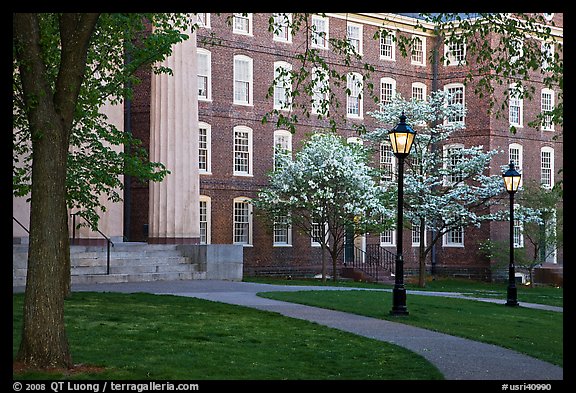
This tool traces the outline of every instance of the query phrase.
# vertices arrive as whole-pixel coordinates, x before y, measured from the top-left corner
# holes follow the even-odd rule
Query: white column
[[[161,182],[150,182],[149,213],[149,243],[198,243],[200,234],[199,221],[198,121],[196,41],[196,34],[187,32],[191,38],[174,46],[172,54],[161,64],[172,69],[174,75],[162,74],[152,74],[151,89],[151,123],[150,156],[151,161],[163,163],[171,173]]]

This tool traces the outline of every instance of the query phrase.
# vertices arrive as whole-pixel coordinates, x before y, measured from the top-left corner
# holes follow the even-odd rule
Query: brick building
[[[152,222],[153,208],[161,196],[182,193],[179,181],[171,189],[154,194],[152,187],[127,180],[123,229],[117,234],[126,241],[175,242],[181,241],[214,244],[244,244],[244,274],[312,274],[320,272],[320,249],[310,238],[295,231],[274,231],[261,220],[246,200],[254,198],[267,181],[267,174],[273,167],[274,147],[277,143],[296,152],[308,133],[326,126],[326,120],[301,116],[295,133],[276,127],[274,119],[263,124],[262,118],[275,108],[277,97],[268,94],[278,67],[301,67],[296,57],[306,43],[314,47],[341,72],[365,72],[355,65],[345,66],[322,38],[309,40],[303,28],[293,36],[281,28],[275,33],[269,30],[270,14],[198,14],[203,25],[193,36],[195,42],[181,52],[182,63],[171,63],[176,77],[184,64],[192,79],[186,87],[198,92],[198,97],[187,98],[183,105],[195,106],[191,119],[177,120],[183,129],[198,133],[189,150],[199,152],[186,163],[192,183],[187,188],[195,196],[183,203],[193,206],[162,218],[159,222],[177,220],[179,215],[190,215],[193,229],[188,235],[159,235]],[[498,174],[501,166],[513,159],[521,169],[524,179],[541,179],[551,185],[558,180],[558,171],[562,166],[562,141],[552,139],[563,132],[558,126],[552,130],[536,129],[527,125],[529,120],[556,101],[559,93],[543,89],[542,76],[534,72],[530,80],[539,92],[534,99],[515,102],[520,108],[514,122],[518,130],[515,135],[509,132],[510,120],[488,115],[488,100],[480,98],[463,82],[467,70],[475,67],[474,60],[466,58],[466,65],[447,64],[431,59],[434,50],[441,56],[447,50],[434,32],[433,25],[421,22],[427,29],[416,29],[416,15],[363,13],[351,14],[328,13],[325,17],[313,16],[308,22],[330,37],[349,38],[362,56],[362,61],[375,65],[370,80],[375,86],[374,93],[382,99],[396,91],[404,97],[425,96],[440,88],[460,91],[468,112],[465,119],[466,129],[453,134],[450,141],[468,147],[482,144],[487,149],[499,148],[507,152],[496,157],[491,167],[491,174]],[[478,241],[485,239],[507,239],[508,222],[493,222],[477,228],[463,228],[462,236],[436,244],[428,265],[440,274],[459,274],[486,279],[491,279],[491,261],[478,253]],[[159,77],[144,70],[139,72],[143,83],[136,87],[134,99],[124,105],[124,126],[143,140],[154,159],[154,128],[178,102],[185,87],[171,86],[177,93],[164,95]],[[375,128],[377,122],[367,113],[378,109],[378,104],[365,96],[358,100],[356,109],[347,112],[347,96],[339,91],[340,108],[330,108],[330,114],[344,118],[338,129],[344,137],[358,137],[354,125],[364,124],[367,129]],[[373,38],[383,23],[391,32],[420,40],[421,51],[404,57],[393,42]],[[405,273],[417,272],[417,248],[409,229],[404,236]],[[357,245],[376,244],[395,252],[395,236],[393,232],[385,235],[371,234],[357,240]],[[551,33],[562,43],[563,14],[549,14],[555,25]],[[549,261],[562,265],[562,251]],[[451,55],[465,57],[465,49],[457,48]],[[167,143],[169,150],[179,143],[177,139]],[[495,94],[502,94],[504,87],[497,87]],[[493,45],[497,45],[497,37],[493,36]],[[195,51],[196,57],[186,60]]]

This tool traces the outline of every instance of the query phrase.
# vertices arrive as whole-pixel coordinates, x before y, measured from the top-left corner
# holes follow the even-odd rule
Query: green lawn
[[[102,373],[82,373],[70,375],[38,372],[14,375],[14,379],[55,379],[220,380],[274,380],[295,379],[310,380],[363,379],[381,380],[416,379],[424,380],[443,379],[439,371],[422,357],[398,346],[358,336],[305,321],[284,317],[278,314],[197,299],[168,295],[101,293],[82,292],[74,294],[65,304],[67,330],[74,364],[105,366]],[[23,295],[16,293],[13,297],[13,356],[17,351],[21,333]]]
[[[509,348],[558,365],[563,366],[563,313],[531,309],[520,307],[508,307],[503,305],[470,300],[409,294],[407,300],[408,316],[396,317],[389,314],[392,307],[392,296],[391,292],[356,290],[348,291],[309,291],[287,292],[267,292],[258,294],[263,297],[349,312],[382,319],[390,320]]]

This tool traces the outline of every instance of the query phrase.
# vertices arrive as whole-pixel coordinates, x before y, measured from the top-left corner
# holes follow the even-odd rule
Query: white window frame
[[[274,84],[273,104],[273,108],[279,110],[284,110],[289,111],[292,106],[292,99],[291,94],[292,90],[291,79],[290,74],[292,70],[292,65],[284,61],[278,61],[274,63],[274,82],[277,82],[280,72],[279,70],[282,69],[289,73],[289,75],[284,77],[279,80],[280,84]],[[279,98],[283,96],[286,102],[281,102],[283,101]]]
[[[524,43],[523,41],[519,39],[515,39],[510,42],[510,44],[518,53],[514,55],[509,56],[509,61],[512,65],[513,64],[517,61],[523,57],[524,49]]]
[[[356,23],[351,22],[347,22],[346,33],[346,38],[349,43],[356,49],[357,54],[363,55],[363,25]],[[350,36],[353,31],[357,32],[357,36]]]
[[[282,149],[282,153],[291,156],[292,152],[292,135],[289,131],[285,130],[274,130],[274,143],[273,150],[274,148],[273,161],[273,170],[277,170],[276,157],[280,153],[278,150],[280,144]]]
[[[444,50],[445,57],[444,66],[460,66],[466,64],[466,47],[467,47],[466,43],[462,42],[463,43],[444,43]],[[454,53],[454,45],[462,46],[462,56],[463,60],[457,59]]]
[[[395,79],[388,77],[384,77],[380,79],[380,104],[385,105],[392,101],[392,100],[396,95],[396,86],[397,84]],[[388,86],[390,87],[389,98],[388,95],[384,93],[388,91]]]
[[[459,227],[457,230],[461,231],[461,238],[462,238],[461,242],[454,242],[452,241],[453,233],[456,229],[453,229],[446,232],[443,236],[443,242],[442,246],[445,247],[453,247],[460,248],[464,247],[465,241],[465,234],[464,227]]]
[[[233,130],[233,176],[253,176],[253,131],[251,128],[244,126],[235,126]],[[246,144],[236,144],[240,137],[246,140]],[[249,170],[239,170],[240,166],[247,166]],[[245,135],[239,135],[239,133],[243,133]]]
[[[354,72],[347,73],[347,89],[349,89],[352,94],[346,96],[346,108],[347,118],[358,119],[363,119],[363,82],[362,75],[358,73]],[[353,105],[358,107],[358,113],[350,113],[350,109],[353,104],[352,99],[358,100],[357,105]]]
[[[463,144],[456,143],[454,144],[447,144],[442,147],[443,151],[443,168],[448,171],[453,165],[457,165],[452,162],[452,158],[451,150],[460,150],[465,148]],[[448,174],[444,176],[443,182],[445,186],[449,186],[462,181],[463,179],[460,175]]]
[[[272,237],[273,235],[273,247],[292,247],[292,227],[289,223],[285,222],[279,222],[277,216],[274,221],[273,230]],[[281,236],[285,236],[285,241],[278,241],[277,234],[281,232],[286,234]],[[285,226],[285,228],[278,228],[279,225]],[[286,217],[287,220],[290,217],[283,216],[282,218]]]
[[[379,46],[379,59],[387,61],[394,61],[397,59],[395,58],[396,46],[395,39],[396,33],[392,31],[387,31],[387,35],[380,35]],[[385,47],[389,47],[390,51],[390,55],[388,56],[383,53]]]
[[[245,246],[252,246],[253,242],[253,207],[251,202],[250,204],[251,198],[243,197],[238,197],[233,199],[233,207],[232,211],[233,217],[233,227],[232,238],[233,244],[239,244]],[[242,204],[242,210],[246,209],[247,217],[241,217],[247,219],[247,221],[237,221],[238,215],[238,210],[240,207]],[[247,229],[248,233],[241,236],[246,237],[246,240],[239,240],[238,233]],[[240,226],[248,226],[244,228]]]
[[[509,110],[509,125],[519,128],[523,128],[523,103],[522,92],[517,92],[516,88],[516,84],[510,84],[508,92],[509,92],[509,104],[508,102]],[[514,121],[516,120],[516,115],[518,121]],[[520,97],[517,96],[520,95]]]
[[[233,99],[233,103],[237,105],[253,106],[253,59],[247,56],[243,55],[235,55],[233,65],[234,63],[234,68],[233,72],[234,78]],[[246,84],[246,95],[247,101],[243,99],[241,100],[237,98],[240,94],[238,83]],[[242,62],[247,66],[247,76],[239,75],[240,70],[239,67]]]
[[[542,41],[541,48],[542,55],[541,64],[541,69],[544,71],[548,71],[548,67],[549,65],[547,59],[548,57],[553,58],[554,56],[554,43],[552,42],[546,41]]]
[[[312,31],[311,43],[311,47],[319,49],[329,49],[329,18],[316,15],[312,15],[312,21],[311,25],[317,27],[319,25],[315,22],[323,22],[325,30]]]
[[[524,247],[523,224],[519,219],[515,217],[514,223],[513,226],[513,247],[516,248],[522,248]],[[519,208],[519,204],[514,204],[514,210],[518,210]]]
[[[204,28],[211,28],[210,17],[210,13],[197,13],[196,16],[197,23],[199,27]]]
[[[292,23],[292,13],[274,13],[273,16],[274,20],[273,25],[273,41],[280,42],[288,43],[292,43],[292,35],[289,27]]]
[[[509,145],[508,152],[508,163],[512,161],[515,166],[515,170],[521,174],[523,169],[523,146],[517,143],[513,143]],[[521,189],[523,182],[523,177],[521,177],[519,186]]]
[[[419,224],[412,223],[411,230],[411,235],[412,247],[419,247],[420,245],[420,240],[422,239],[418,239],[418,241],[415,241],[415,235],[416,233],[419,237],[420,235],[420,224],[418,223]],[[424,237],[424,243],[425,247],[427,245],[426,238],[426,226],[425,224]]]
[[[461,99],[461,103],[465,108],[466,102],[465,85],[461,83],[452,83],[444,86],[444,91],[452,91],[457,90],[461,91],[462,98]],[[446,118],[444,124],[450,124],[460,122],[462,122],[464,125],[466,120],[465,114],[461,119],[456,119]],[[452,97],[447,104],[457,102],[457,98]]]
[[[384,166],[390,167],[390,175],[385,176],[382,172],[381,181],[394,181],[396,178],[397,157],[393,153],[390,142],[381,142],[379,149],[379,166],[381,171],[385,170]],[[383,153],[386,152],[386,155]]]
[[[211,52],[203,48],[197,48],[198,75],[199,83],[201,77],[206,79],[206,95],[201,95],[199,89],[198,94],[198,100],[203,101],[211,101],[212,99],[211,94],[212,90],[211,85]],[[200,58],[204,56],[206,59],[206,68],[202,70]],[[197,84],[200,86],[200,83]]]
[[[414,40],[419,39],[421,43],[421,52],[419,52],[421,55],[421,61],[417,61],[419,60],[414,58],[414,51],[413,49],[410,57],[412,66],[413,65],[424,66],[426,66],[426,37],[417,35],[412,36],[412,37],[414,44],[416,41]]]
[[[211,197],[204,195],[200,195],[199,198],[200,208],[199,212],[200,230],[200,244],[211,244]],[[205,238],[202,242],[202,234],[203,228],[204,226]],[[202,204],[206,205],[205,206],[205,211],[203,212]]]
[[[198,158],[199,166],[199,175],[208,175],[212,174],[211,169],[211,158],[212,154],[211,149],[211,125],[205,122],[199,122],[199,146],[198,144],[199,152],[199,160]],[[205,151],[206,163],[205,168],[200,168],[200,156],[202,151]],[[201,138],[202,136],[200,130],[205,130],[205,135],[204,142]],[[205,143],[205,147],[201,146]]]
[[[314,222],[313,224],[312,222],[312,228],[311,233],[312,231],[311,242],[311,247],[321,247],[321,243],[314,240],[317,238],[321,236],[317,235],[315,235],[322,224]],[[329,234],[328,231],[328,225],[326,222],[324,225],[325,238],[326,242],[327,242]]]
[[[543,117],[541,125],[541,130],[546,131],[554,131],[554,125],[552,122],[552,115],[544,115],[544,113],[552,111],[554,107],[555,103],[555,94],[554,90],[547,88],[543,88],[541,91],[541,113]],[[549,96],[549,100],[544,98]]]
[[[541,186],[545,188],[550,189],[554,186],[554,175],[555,171],[554,158],[554,149],[551,147],[545,146],[540,149],[540,180]],[[544,154],[549,155],[547,159],[550,163],[545,163]],[[549,178],[549,182],[543,183],[543,181],[545,176]],[[547,172],[549,172],[549,176],[548,176]]]
[[[321,103],[322,101],[326,102],[327,106],[326,116],[329,112],[329,106],[328,102],[329,98],[329,76],[328,71],[322,68],[314,67],[312,70],[312,76],[315,82],[314,84],[312,98],[312,105],[311,109],[313,114],[317,114],[321,113]]]
[[[389,229],[380,233],[379,236],[380,246],[383,247],[389,247],[396,246],[397,233],[396,229]],[[390,240],[386,239],[390,238]]]
[[[241,13],[234,13],[232,23],[233,30],[232,30],[234,34],[246,35],[253,36],[253,14],[249,13],[245,16]],[[246,28],[242,28],[239,22],[241,21],[247,25]]]
[[[427,85],[421,82],[414,82],[412,83],[411,94],[411,98],[417,100],[426,101],[427,97]],[[421,93],[422,97],[415,97],[415,89],[417,89],[421,90]]]

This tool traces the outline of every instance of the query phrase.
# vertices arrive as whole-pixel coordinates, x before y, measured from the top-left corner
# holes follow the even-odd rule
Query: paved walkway
[[[525,381],[556,380],[563,380],[563,368],[507,349],[399,323],[347,313],[258,297],[255,293],[271,291],[330,290],[348,290],[360,288],[304,286],[291,286],[212,280],[183,280],[181,281],[160,281],[132,283],[81,285],[73,285],[73,291],[122,292],[126,293],[143,292],[158,294],[169,294],[198,298],[276,312],[288,317],[307,320],[370,338],[398,345],[421,355],[437,367],[447,380],[521,380]],[[436,296],[465,297],[460,294],[423,291],[408,291],[408,293]],[[520,302],[523,307],[545,308],[562,312],[562,307],[547,307]],[[474,299],[504,304],[504,300],[486,299]]]

